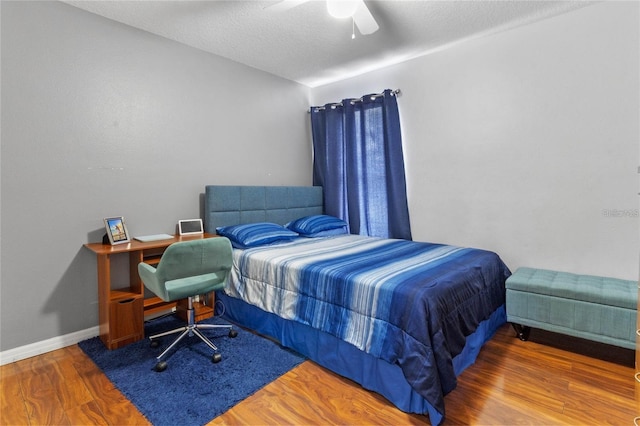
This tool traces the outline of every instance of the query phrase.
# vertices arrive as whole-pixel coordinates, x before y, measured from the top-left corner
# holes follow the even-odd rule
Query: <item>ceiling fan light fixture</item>
[[[352,17],[355,13],[358,5],[358,2],[354,0],[326,0],[328,13],[332,16],[336,18],[341,19]]]

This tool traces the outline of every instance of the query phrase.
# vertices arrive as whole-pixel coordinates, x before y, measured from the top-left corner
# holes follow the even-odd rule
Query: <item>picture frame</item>
[[[130,235],[127,229],[124,217],[120,216],[104,218],[104,222],[107,236],[108,240],[111,245],[121,244],[130,242]]]
[[[204,233],[202,219],[188,219],[184,220],[178,220],[178,229],[179,235],[196,235]]]

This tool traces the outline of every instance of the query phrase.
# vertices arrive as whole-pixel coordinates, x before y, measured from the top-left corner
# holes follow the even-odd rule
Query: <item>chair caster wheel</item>
[[[158,340],[151,340],[150,346],[151,348],[155,348],[159,347],[160,343]]]
[[[212,355],[212,363],[219,363],[222,359],[222,358],[221,354],[217,353],[216,353]]]
[[[168,366],[168,364],[164,361],[159,361],[154,368],[155,371],[158,372],[162,372],[166,370]]]
[[[229,333],[229,337],[233,338],[237,337],[238,333],[235,329],[230,329]]]

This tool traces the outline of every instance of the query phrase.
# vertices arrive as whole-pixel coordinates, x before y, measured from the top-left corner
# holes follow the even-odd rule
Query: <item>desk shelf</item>
[[[150,265],[154,266],[159,263],[165,248],[153,248],[142,251],[142,261]]]
[[[177,302],[166,302],[160,298],[153,296],[155,297],[145,298],[144,301],[144,314],[145,316],[158,313],[172,309],[176,307]]]
[[[109,301],[117,301],[134,298],[141,297],[141,295],[137,292],[136,292],[129,288],[122,288],[115,290],[111,290],[109,294]]]
[[[216,235],[204,234],[203,235],[175,236],[171,239],[151,242],[132,241],[126,244],[112,245],[97,243],[83,245],[97,255],[98,298],[100,338],[108,349],[115,349],[144,338],[144,316],[171,309],[177,306],[176,302],[164,302],[159,297],[144,298],[144,286],[138,274],[138,263],[143,262],[153,265],[157,265],[165,249],[174,242],[214,237]],[[123,288],[111,289],[111,257],[116,254],[128,254],[129,260],[129,285]],[[196,312],[196,316],[202,317],[202,313]]]

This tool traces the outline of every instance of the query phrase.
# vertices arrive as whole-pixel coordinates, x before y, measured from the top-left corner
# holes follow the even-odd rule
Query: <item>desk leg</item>
[[[99,320],[99,329],[100,337],[104,344],[109,348],[110,346],[109,314],[110,306],[109,307],[110,297],[111,277],[110,256],[107,254],[97,256],[97,268],[98,290]]]
[[[137,250],[129,253],[130,283],[130,288],[133,293],[137,293],[144,296],[144,286],[138,272],[138,264],[144,260],[144,256],[143,251]]]
[[[111,260],[109,254],[100,254],[97,258],[98,286],[99,322],[100,338],[108,349],[115,349],[144,338],[143,295],[138,291],[111,291]]]

